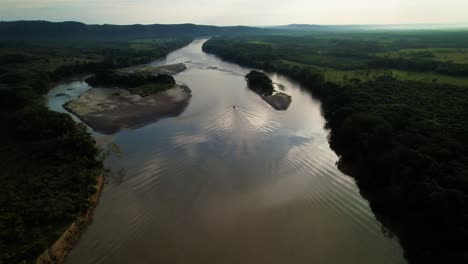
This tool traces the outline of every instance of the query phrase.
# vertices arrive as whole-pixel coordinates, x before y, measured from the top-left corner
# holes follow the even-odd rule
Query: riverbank
[[[89,208],[85,212],[78,216],[76,220],[67,228],[56,242],[55,242],[38,257],[35,264],[59,264],[63,263],[66,257],[69,252],[78,241],[78,240],[88,224],[91,222],[94,211],[97,206],[101,194],[104,187],[104,176],[101,174],[99,174],[96,179],[96,184],[95,186],[96,192],[88,197],[89,203]]]
[[[286,94],[281,92],[278,92],[272,95],[260,95],[263,100],[276,110],[280,111],[284,111],[288,109],[292,101],[292,97]]]

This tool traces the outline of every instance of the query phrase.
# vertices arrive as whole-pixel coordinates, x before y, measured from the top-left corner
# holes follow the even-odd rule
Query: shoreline
[[[266,102],[274,109],[278,111],[285,111],[288,109],[292,102],[292,97],[282,92],[279,92],[273,95],[263,95],[259,94],[262,99]]]
[[[104,187],[104,177],[102,173],[96,177],[96,186],[95,184],[96,191],[94,194],[89,196],[90,205],[86,211],[78,216],[62,234],[59,238],[36,259],[36,264],[59,264],[63,263],[66,257],[70,251],[76,244],[89,223],[90,223],[94,215],[94,211],[98,205],[99,199]]]
[[[176,117],[183,113],[190,102],[192,95],[190,89],[186,86],[176,84],[173,88],[160,92],[155,93],[144,97],[132,94],[127,89],[97,88],[93,88],[87,91],[75,100],[70,101],[63,105],[63,108],[80,119],[84,123],[97,132],[108,135],[113,134],[126,129],[136,129],[168,117]]]

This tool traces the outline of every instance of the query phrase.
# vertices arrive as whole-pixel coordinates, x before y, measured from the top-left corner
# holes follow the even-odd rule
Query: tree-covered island
[[[249,88],[258,94],[259,94],[262,99],[268,103],[272,107],[277,110],[281,110],[283,111],[288,109],[292,101],[291,96],[281,92],[273,93],[275,92],[273,82],[265,73],[253,70],[245,76]]]

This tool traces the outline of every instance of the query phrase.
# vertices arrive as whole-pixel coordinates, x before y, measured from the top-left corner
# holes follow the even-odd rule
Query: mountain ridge
[[[272,31],[271,29],[264,29],[255,27],[241,26],[225,26],[225,27],[205,25],[198,25],[189,23],[179,24],[154,24],[144,25],[140,24],[126,25],[99,24],[87,24],[80,22],[73,21],[57,22],[52,22],[40,20],[24,20],[20,21],[4,21],[0,22],[0,40],[20,40],[53,38],[62,39],[115,39],[146,38],[171,37],[176,37],[185,36],[189,37],[223,35],[228,35],[260,33]]]

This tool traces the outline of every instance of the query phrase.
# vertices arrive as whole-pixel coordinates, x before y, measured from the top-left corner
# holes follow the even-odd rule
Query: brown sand
[[[261,95],[262,99],[271,105],[274,109],[278,110],[283,111],[288,109],[292,101],[292,100],[291,96],[281,92],[279,92],[271,96]]]
[[[78,99],[71,101],[64,105],[65,108],[77,116],[96,131],[105,134],[113,134],[123,129],[137,128],[157,121],[162,118],[178,116],[185,110],[191,98],[191,91],[188,87],[176,85],[175,87],[168,90],[144,97],[130,94],[126,89],[93,88],[81,95]]]

